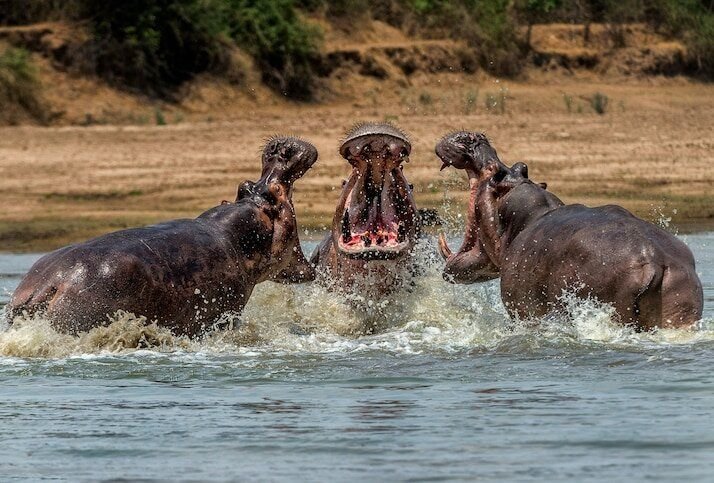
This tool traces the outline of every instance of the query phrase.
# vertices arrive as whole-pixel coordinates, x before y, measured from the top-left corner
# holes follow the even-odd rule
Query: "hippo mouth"
[[[408,238],[408,229],[406,223],[393,221],[375,224],[366,229],[352,228],[349,219],[349,211],[346,210],[342,219],[340,236],[337,242],[338,249],[350,258],[370,260],[381,260],[397,258],[411,247]]]
[[[367,260],[384,260],[398,258],[409,252],[414,244],[416,235],[415,207],[410,186],[403,174],[402,163],[407,162],[411,147],[406,135],[393,126],[386,124],[365,123],[357,126],[350,132],[340,148],[340,154],[349,162],[353,169],[349,179],[344,182],[342,195],[333,220],[333,237],[337,250],[346,257]]]

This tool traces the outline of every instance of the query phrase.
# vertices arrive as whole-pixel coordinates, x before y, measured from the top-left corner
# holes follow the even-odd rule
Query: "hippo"
[[[368,299],[378,299],[392,293],[403,284],[418,233],[418,214],[410,186],[402,171],[402,163],[410,161],[411,144],[406,134],[390,123],[360,123],[349,129],[338,152],[352,165],[352,172],[343,185],[330,232],[315,250],[310,261],[317,269],[326,283],[343,291],[361,295]]]
[[[316,274],[301,251],[292,201],[293,183],[305,174],[318,158],[317,150],[309,143],[293,137],[275,137],[267,141],[262,154],[262,174],[257,182],[246,181],[240,185],[235,203],[224,202],[193,219],[180,219],[145,227],[122,230],[59,249],[44,256],[34,264],[14,292],[6,312],[10,322],[17,316],[40,314],[48,319],[53,327],[65,333],[76,334],[110,322],[109,316],[120,310],[143,316],[178,335],[195,336],[208,329],[218,328],[228,315],[240,314],[257,283],[267,280],[285,283],[298,283],[313,280]]]
[[[444,278],[455,283],[473,283],[500,277],[501,298],[511,317],[527,318],[548,316],[563,309],[563,294],[567,291],[581,298],[592,297],[612,305],[620,322],[641,331],[657,328],[689,328],[702,317],[703,293],[692,253],[682,241],[655,225],[638,218],[622,207],[610,205],[591,208],[580,204],[566,205],[543,184],[529,181],[527,164],[517,163],[510,167],[503,165],[483,133],[458,132],[446,136],[436,145],[436,153],[443,163],[442,168],[449,166],[465,170],[469,179],[471,192],[464,243],[457,253],[452,253],[442,233],[439,240],[439,249],[446,262]]]

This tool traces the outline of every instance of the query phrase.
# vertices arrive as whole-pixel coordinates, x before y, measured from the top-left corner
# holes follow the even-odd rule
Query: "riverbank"
[[[349,173],[349,165],[336,154],[340,137],[351,124],[360,120],[393,120],[414,139],[411,161],[403,170],[414,185],[418,206],[440,209],[446,215],[464,211],[467,185],[461,173],[449,169],[441,172],[432,148],[443,133],[462,128],[485,131],[505,162],[526,161],[533,180],[549,182],[549,189],[569,203],[579,202],[591,205],[618,203],[649,220],[671,221],[674,225],[711,227],[714,222],[714,140],[710,137],[714,118],[714,86],[681,79],[662,78],[603,83],[598,81],[532,78],[526,84],[452,74],[431,75],[400,93],[384,92],[348,104],[288,105],[243,111],[232,121],[182,123],[162,126],[0,127],[0,251],[43,251],[112,230],[180,217],[191,217],[224,200],[233,200],[238,183],[259,174],[259,149],[264,139],[275,132],[297,134],[316,144],[321,156],[313,170],[297,184],[294,198],[301,226],[318,229],[329,225],[343,178]],[[607,97],[605,114],[596,114],[591,101],[597,93]]]

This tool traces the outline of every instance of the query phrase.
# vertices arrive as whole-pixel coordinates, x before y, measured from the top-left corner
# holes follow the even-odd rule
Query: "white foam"
[[[18,319],[13,326],[0,334],[0,364],[14,364],[26,358],[88,358],[130,354],[141,357],[175,357],[189,363],[207,364],[214,355],[229,354],[249,359],[267,353],[282,355],[311,353],[322,354],[379,351],[401,354],[432,352],[452,353],[471,349],[525,351],[541,345],[598,344],[621,347],[651,347],[714,341],[714,318],[702,321],[698,330],[661,330],[641,334],[616,322],[612,307],[591,299],[583,300],[567,293],[562,296],[565,308],[562,314],[537,321],[514,321],[509,318],[500,300],[498,281],[471,285],[455,285],[444,282],[441,276],[443,264],[436,259],[435,240],[430,239],[418,247],[417,259],[423,271],[412,279],[403,290],[373,305],[360,303],[360,296],[332,292],[317,284],[283,285],[268,282],[258,285],[234,330],[213,332],[195,341],[171,335],[168,330],[146,323],[145,319],[122,312],[117,313],[108,327],[100,327],[76,337],[58,333],[42,318]]]

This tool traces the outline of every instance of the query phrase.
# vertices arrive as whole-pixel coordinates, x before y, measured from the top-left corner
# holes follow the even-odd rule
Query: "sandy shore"
[[[317,228],[329,224],[342,180],[349,171],[349,165],[336,154],[341,134],[357,120],[393,120],[411,134],[414,142],[411,162],[403,169],[415,188],[419,207],[441,208],[445,200],[453,200],[463,209],[466,183],[461,174],[449,169],[441,173],[432,149],[440,136],[454,129],[485,130],[505,162],[527,161],[533,180],[549,182],[549,189],[567,201],[589,204],[619,203],[648,220],[668,218],[685,227],[714,221],[714,87],[682,81],[630,82],[621,84],[561,83],[495,84],[486,87],[495,93],[505,86],[506,109],[486,110],[480,98],[475,106],[464,104],[474,87],[457,77],[452,80],[437,79],[403,102],[385,96],[385,108],[378,97],[346,105],[294,106],[236,113],[238,118],[229,122],[184,123],[166,126],[106,126],[50,128],[18,127],[0,128],[0,251],[44,250],[111,230],[179,217],[192,217],[225,199],[234,199],[236,184],[259,173],[259,151],[264,138],[275,133],[293,133],[312,141],[321,153],[319,163],[297,186],[295,197],[300,224]],[[606,115],[593,113],[587,98],[594,92],[603,92],[610,98]],[[573,99],[569,113],[564,97]]]

